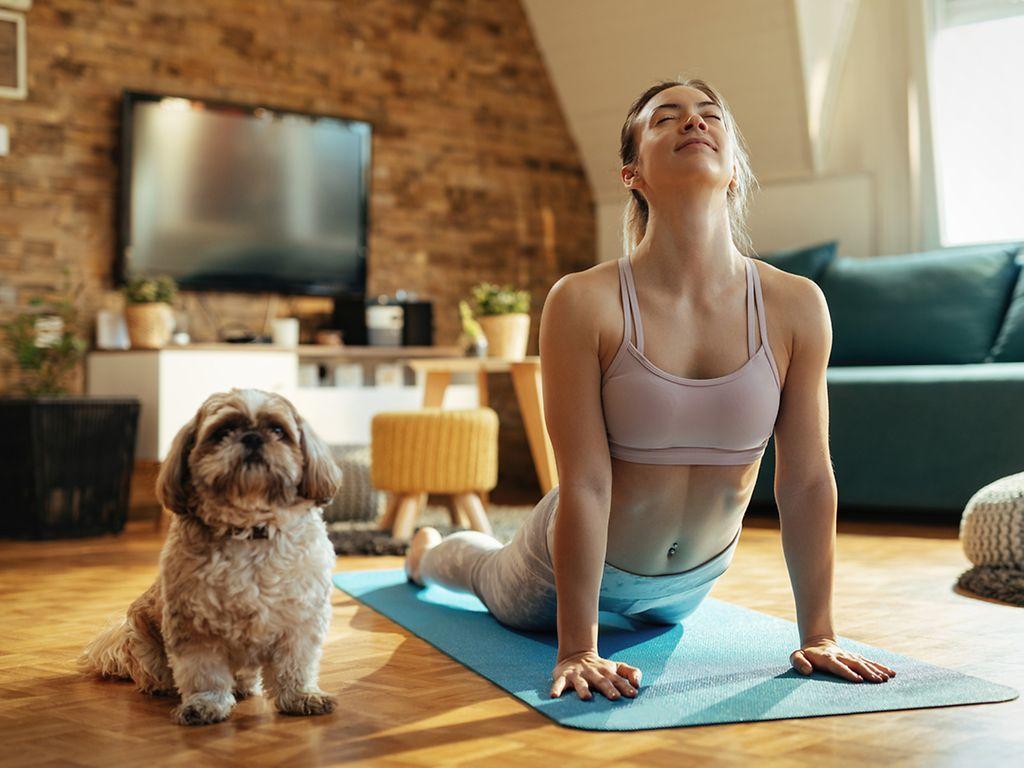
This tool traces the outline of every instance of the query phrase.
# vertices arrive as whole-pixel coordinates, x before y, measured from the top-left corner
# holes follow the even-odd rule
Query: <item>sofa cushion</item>
[[[829,365],[880,365],[980,363],[986,360],[1001,324],[1020,267],[1015,260],[1018,244],[963,246],[921,253],[865,258],[839,257],[833,260],[818,281],[828,303],[833,327],[833,346]]]
[[[784,271],[806,277],[816,282],[824,271],[836,256],[838,241],[830,241],[817,245],[775,252],[757,257],[762,260]]]
[[[986,362],[1024,362],[1024,269],[1020,269],[1016,284],[1007,312],[1004,317],[1002,326]],[[1017,260],[1018,265],[1024,267],[1024,249],[1018,253]],[[1017,244],[1024,248],[1024,242]]]

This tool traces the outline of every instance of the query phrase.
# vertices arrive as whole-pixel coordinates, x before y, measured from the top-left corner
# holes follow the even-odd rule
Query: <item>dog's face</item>
[[[253,525],[271,521],[275,513],[305,498],[322,505],[331,499],[338,489],[342,475],[328,449],[288,400],[279,395],[254,389],[236,390],[208,397],[191,421],[177,434],[167,459],[162,464],[157,483],[157,497],[164,506],[179,514],[196,514],[209,524]]]

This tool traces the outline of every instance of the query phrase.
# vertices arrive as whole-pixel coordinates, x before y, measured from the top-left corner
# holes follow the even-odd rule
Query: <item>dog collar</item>
[[[248,528],[242,528],[232,527],[229,533],[232,539],[269,539],[270,536],[267,524]]]

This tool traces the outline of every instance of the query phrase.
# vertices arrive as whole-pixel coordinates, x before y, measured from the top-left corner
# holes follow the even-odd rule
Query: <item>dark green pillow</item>
[[[832,365],[878,365],[984,363],[1001,324],[1018,272],[1016,244],[963,246],[922,253],[860,258],[838,257],[832,262],[818,281],[829,306],[833,328]]]
[[[998,335],[986,362],[1024,362],[1024,243],[1014,244],[1021,248],[1017,256],[1017,263],[1020,268],[1015,289]]]
[[[830,241],[822,244],[801,248],[774,252],[770,254],[757,256],[762,260],[786,272],[803,276],[816,281],[836,256],[838,241]]]

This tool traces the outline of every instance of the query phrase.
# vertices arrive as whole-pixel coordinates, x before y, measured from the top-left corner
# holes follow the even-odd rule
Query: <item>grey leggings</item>
[[[424,554],[419,568],[425,585],[436,584],[452,590],[475,594],[498,621],[513,628],[529,630],[556,630],[556,590],[551,555],[558,498],[557,485],[533,509],[507,545],[488,535],[477,531],[459,531],[448,536]],[[705,563],[682,573],[653,576],[638,575],[605,563],[600,590],[598,609],[657,624],[678,623],[695,610],[710,591],[714,583],[728,568],[739,539],[738,532],[726,549]]]

